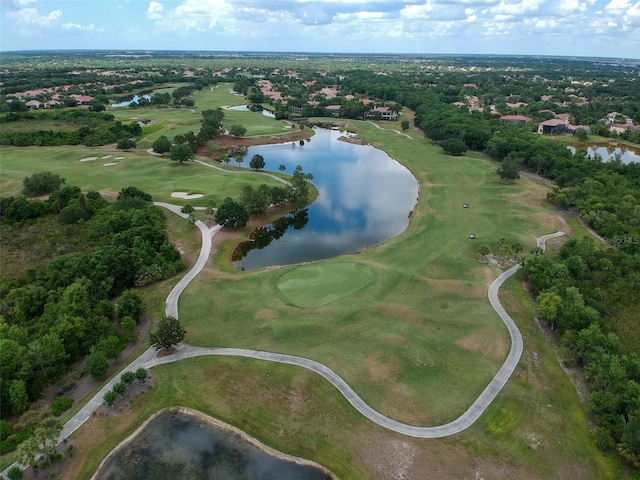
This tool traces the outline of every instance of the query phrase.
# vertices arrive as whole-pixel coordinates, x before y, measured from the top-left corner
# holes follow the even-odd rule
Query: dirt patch
[[[276,320],[278,317],[278,313],[270,310],[260,310],[256,315],[256,319],[261,320]]]
[[[338,138],[338,141],[341,141],[347,143],[358,145],[362,145],[365,143],[359,137],[349,136],[342,136]]]
[[[302,385],[298,385],[289,392],[288,400],[289,410],[294,414],[298,413],[304,410],[307,404]]]
[[[382,382],[395,381],[399,371],[399,361],[394,357],[387,363],[379,361],[379,354],[370,354],[366,360],[366,364],[370,379],[374,382]]]
[[[307,140],[313,136],[313,130],[306,128],[306,129],[294,131],[283,135],[268,135],[263,137],[251,138],[240,138],[227,135],[222,135],[216,138],[213,144],[225,147],[240,146],[251,146],[277,144],[283,143],[294,142],[301,140]],[[200,154],[206,154],[207,147],[203,147],[199,153]]]
[[[111,418],[131,409],[131,401],[136,397],[150,390],[155,384],[155,378],[153,375],[152,370],[148,369],[148,375],[144,383],[142,383],[136,380],[128,386],[123,397],[119,397],[110,408],[104,403],[94,412],[93,416],[97,418]]]

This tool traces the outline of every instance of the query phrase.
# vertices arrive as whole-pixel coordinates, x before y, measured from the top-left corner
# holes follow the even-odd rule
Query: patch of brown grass
[[[455,342],[457,346],[472,352],[479,353],[492,360],[499,361],[505,358],[510,347],[507,337],[501,335],[497,335],[494,330],[482,329],[474,332],[466,336],[459,339]]]

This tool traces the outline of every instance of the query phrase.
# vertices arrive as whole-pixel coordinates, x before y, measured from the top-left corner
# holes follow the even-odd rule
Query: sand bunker
[[[108,159],[112,157],[111,153],[110,155],[103,156],[102,159]]]
[[[173,192],[170,196],[174,198],[189,199],[196,199],[204,196],[202,195],[204,194],[189,194],[186,192]]]
[[[102,166],[106,166],[105,167],[117,165],[117,163],[111,162],[110,163],[106,163]]]
[[[120,160],[126,158],[122,156],[119,157],[115,157],[114,160]]]
[[[84,162],[96,160],[99,158],[97,157],[86,157],[82,159],[81,158],[80,162]]]

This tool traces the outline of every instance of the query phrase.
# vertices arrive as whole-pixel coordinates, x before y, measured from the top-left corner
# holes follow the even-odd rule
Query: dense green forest
[[[23,196],[0,198],[0,214],[3,249],[20,248],[12,243],[22,241],[21,233],[26,230],[34,232],[52,222],[60,225],[53,241],[65,242],[65,235],[73,236],[83,248],[51,258],[37,268],[29,268],[24,276],[3,277],[0,286],[0,412],[3,417],[24,412],[30,401],[38,398],[47,384],[62,375],[71,364],[88,354],[117,359],[126,342],[134,339],[143,310],[141,299],[132,289],[173,275],[185,267],[179,253],[168,240],[163,212],[152,204],[150,196],[134,187],[122,189],[115,202],[108,202],[95,192],[82,193],[78,187],[66,185],[52,174],[36,174],[26,179],[25,186],[32,189],[34,185],[52,185],[55,189],[46,200],[29,199]],[[3,443],[3,452],[13,446]]]

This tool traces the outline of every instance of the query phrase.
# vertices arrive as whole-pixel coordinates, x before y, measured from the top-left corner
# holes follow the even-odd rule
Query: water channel
[[[586,149],[588,156],[593,159],[598,158],[606,162],[612,161],[619,157],[622,163],[627,164],[640,162],[640,148],[635,148],[626,144],[611,143],[582,142],[583,143],[575,143],[567,147],[572,153],[576,153],[576,149]]]
[[[149,421],[128,441],[120,445],[106,460],[91,480],[132,480],[161,479],[184,480],[324,480],[331,477],[321,467],[283,455],[269,449],[269,453],[246,439],[238,433],[216,426],[203,419],[187,413],[164,411]]]
[[[232,259],[235,268],[249,270],[270,266],[291,264],[324,259],[355,252],[384,242],[400,234],[407,228],[410,214],[418,198],[418,183],[410,171],[379,149],[338,140],[347,134],[335,130],[316,128],[314,136],[302,146],[298,142],[250,147],[246,159],[256,154],[263,155],[266,164],[265,170],[278,172],[280,164],[286,166],[285,173],[291,174],[298,164],[304,172],[313,174],[312,184],[320,191],[318,197],[312,205],[254,232],[251,240],[239,246],[234,253]]]

